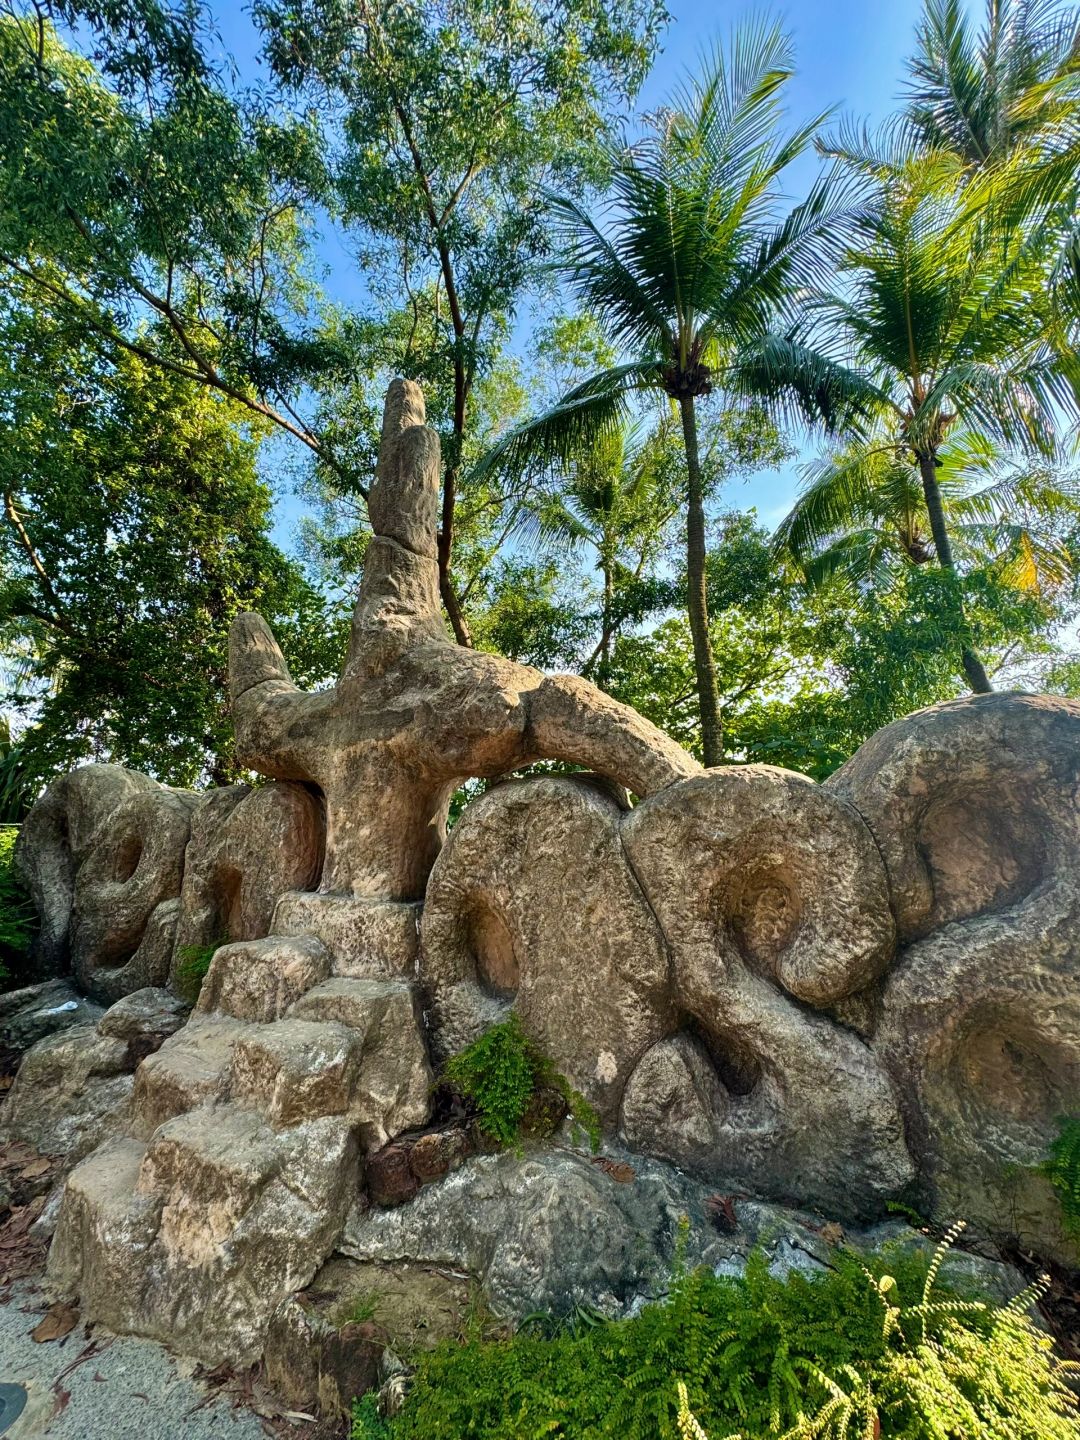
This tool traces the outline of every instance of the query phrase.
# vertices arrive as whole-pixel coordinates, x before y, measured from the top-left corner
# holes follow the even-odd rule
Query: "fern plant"
[[[1048,1157],[1041,1168],[1049,1178],[1060,1200],[1064,1229],[1075,1239],[1080,1240],[1080,1116],[1074,1115],[1060,1118],[1058,1133],[1049,1148]]]
[[[600,1145],[600,1122],[594,1109],[525,1032],[517,1015],[512,1013],[506,1021],[489,1028],[475,1041],[445,1064],[445,1079],[475,1110],[477,1123],[482,1132],[502,1147],[520,1144],[523,1121],[538,1090],[546,1087],[558,1091],[575,1126],[588,1137],[594,1152]]]
[[[184,998],[194,1003],[197,999],[203,982],[208,972],[215,953],[227,941],[217,940],[204,945],[189,945],[181,947],[177,954],[176,979]]]

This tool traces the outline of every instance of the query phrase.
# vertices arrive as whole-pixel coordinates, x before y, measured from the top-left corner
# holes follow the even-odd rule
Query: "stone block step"
[[[344,1114],[350,1111],[358,1085],[364,1036],[345,1024],[297,1018],[290,1018],[254,1027],[237,1041],[233,1053],[230,1089],[231,1099],[260,1111],[277,1129],[322,1116]]]
[[[362,1053],[351,1108],[359,1124],[361,1139],[366,1149],[376,1149],[401,1132],[425,1124],[430,1114],[433,1077],[422,1030],[422,1023],[414,987],[404,981],[335,977],[312,988],[291,1007],[290,1018],[349,1027],[361,1041]]]
[[[349,895],[332,895],[315,892],[288,892],[278,897],[271,928],[272,935],[317,937],[331,953],[333,974],[355,978],[414,978],[417,973],[420,903],[371,900]]]
[[[280,1019],[301,994],[331,974],[331,956],[329,950],[313,935],[273,935],[258,940],[238,942],[222,946],[216,951],[200,991],[197,1007],[199,1013],[219,1012],[245,1021],[268,1022]]]
[[[185,1113],[206,1101],[225,1097],[234,1043],[249,1027],[233,1017],[195,1015],[188,1024],[163,1043],[160,1049],[143,1060],[135,1074],[132,1131],[145,1141],[167,1120]]]

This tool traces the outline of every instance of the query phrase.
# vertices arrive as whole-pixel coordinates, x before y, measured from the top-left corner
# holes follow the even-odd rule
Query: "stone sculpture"
[[[293,1297],[321,1267],[413,1261],[476,1265],[495,1305],[514,1315],[571,1297],[619,1309],[659,1283],[684,1205],[700,1255],[712,1257],[704,1208],[710,1191],[738,1197],[745,1217],[776,1201],[856,1226],[880,1221],[893,1198],[1022,1242],[1072,1264],[1080,1259],[1038,1165],[1058,1120],[1080,1097],[1080,892],[1077,885],[1080,704],[1001,694],[935,707],[884,729],[823,787],[771,766],[701,767],[652,725],[578,678],[553,676],[451,644],[440,618],[435,533],[439,447],[414,384],[391,385],[370,509],[373,532],[343,671],[333,690],[299,692],[264,621],[242,614],[231,629],[230,683],[241,760],[272,782],[192,797],[114,767],[89,767],[52,785],[27,822],[18,852],[43,920],[38,960],[48,975],[71,963],[80,986],[104,1000],[173,977],[179,949],[221,941],[187,1023],[162,990],[143,990],[31,1049],[0,1117],[0,1127],[45,1147],[58,1134],[73,1168],[60,1206],[48,1273],[52,1287],[113,1328],[158,1337],[208,1362],[255,1360],[271,1335],[327,1334]],[[438,1064],[510,1010],[599,1112],[607,1151],[599,1166],[557,1144],[524,1159],[477,1154],[476,1137],[428,1127]],[[497,780],[444,839],[449,796],[466,777]],[[541,758],[596,772],[503,778]],[[814,1232],[806,1216],[790,1222],[785,1265]]]

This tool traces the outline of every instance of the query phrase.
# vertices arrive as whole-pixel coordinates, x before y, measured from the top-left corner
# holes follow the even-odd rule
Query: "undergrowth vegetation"
[[[544,1435],[574,1440],[898,1440],[1077,1440],[1080,1413],[1068,1385],[1069,1367],[1055,1357],[1051,1342],[1027,1319],[1030,1292],[1005,1307],[945,1294],[936,1283],[944,1245],[931,1264],[888,1248],[868,1262],[842,1252],[827,1274],[774,1276],[761,1252],[751,1256],[744,1278],[717,1277],[710,1270],[677,1268],[668,1302],[647,1307],[636,1317],[542,1337],[521,1332],[504,1340],[445,1343],[422,1357],[403,1408],[392,1418],[381,1417],[373,1395],[365,1396],[354,1409],[353,1440],[536,1440]]]
[[[1051,1181],[1060,1201],[1064,1228],[1075,1239],[1080,1240],[1080,1115],[1065,1116],[1060,1120],[1058,1133],[1049,1148],[1048,1157],[1042,1168]]]
[[[16,825],[0,825],[0,986],[11,979],[18,984],[21,969],[29,953],[35,921],[34,911],[28,895],[16,873],[14,865],[14,850],[19,831]]]
[[[208,972],[214,955],[225,941],[217,940],[204,945],[189,945],[181,947],[177,953],[176,979],[182,994],[185,999],[192,1003],[197,1000],[203,982]]]
[[[545,1091],[559,1094],[575,1127],[587,1137],[594,1151],[600,1147],[600,1124],[596,1112],[583,1095],[574,1088],[524,1030],[517,1015],[512,1013],[506,1021],[491,1027],[463,1051],[449,1060],[445,1068],[445,1079],[474,1110],[478,1129],[501,1146],[519,1145],[526,1130],[533,1134],[543,1133],[545,1127],[538,1103]],[[538,1125],[530,1125],[530,1118],[536,1118]]]

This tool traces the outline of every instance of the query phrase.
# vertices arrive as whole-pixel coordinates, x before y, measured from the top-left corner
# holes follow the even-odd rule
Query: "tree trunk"
[[[612,631],[613,582],[609,562],[605,561],[603,565],[603,576],[604,586],[602,616],[602,631],[600,645],[600,657],[598,669],[598,683],[601,689],[607,690],[610,668]]]
[[[694,400],[693,396],[683,395],[679,400],[688,471],[687,551],[688,612],[694,647],[695,672],[702,732],[703,757],[706,767],[722,764],[723,740],[718,687],[714,660],[709,633],[705,572],[705,521]]]
[[[441,520],[437,547],[439,570],[440,594],[458,644],[468,648],[474,648],[469,626],[460,605],[454,586],[451,569],[456,491],[456,468],[448,463],[444,471]]]
[[[937,477],[935,460],[932,455],[917,454],[924,496],[939,564],[948,576],[956,614],[960,624],[962,638],[961,653],[962,669],[974,693],[991,693],[992,687],[982,662],[970,642],[970,633],[965,615],[959,577],[953,557]]]

